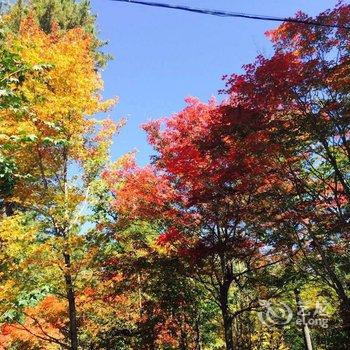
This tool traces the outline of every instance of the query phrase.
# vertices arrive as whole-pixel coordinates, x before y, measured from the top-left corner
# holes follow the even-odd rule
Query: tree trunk
[[[305,347],[306,350],[313,350],[310,332],[306,319],[304,309],[304,307],[300,298],[300,290],[296,288],[294,292],[295,292],[296,301],[297,305],[297,308],[299,316],[301,316],[302,326],[303,335]]]
[[[224,333],[226,348],[226,350],[233,350],[233,333],[232,318],[229,312],[228,303],[228,294],[229,290],[230,282],[227,281],[227,283],[225,283],[221,286],[220,291],[220,302],[222,315],[223,319]]]
[[[65,268],[66,266],[65,276],[66,290],[68,302],[69,324],[70,349],[71,350],[78,350],[78,334],[77,319],[76,306],[75,293],[71,274],[70,269],[71,266],[70,255],[64,252]]]
[[[224,334],[225,338],[226,350],[233,350],[233,335],[232,324],[232,320],[229,314],[227,308],[226,310],[222,310],[223,321],[224,327]]]
[[[219,295],[220,301],[220,305],[222,314],[224,330],[224,335],[226,347],[226,350],[234,350],[233,343],[233,319],[229,311],[228,299],[230,287],[233,280],[232,269],[232,264],[230,268],[228,266],[227,259],[223,253],[220,257],[221,269],[223,276],[223,282],[220,286]]]

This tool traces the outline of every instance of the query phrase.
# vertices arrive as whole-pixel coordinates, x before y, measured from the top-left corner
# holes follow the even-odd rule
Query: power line
[[[230,12],[218,10],[202,9],[179,5],[175,5],[163,3],[149,1],[131,0],[111,0],[111,1],[128,3],[161,8],[165,8],[196,13],[209,15],[223,17],[247,18],[248,19],[269,21],[282,22],[289,22],[302,24],[307,25],[312,25],[325,27],[334,28],[350,29],[348,26],[332,24],[328,24],[311,20],[306,20],[295,18],[286,18],[270,16],[251,14],[235,12]]]

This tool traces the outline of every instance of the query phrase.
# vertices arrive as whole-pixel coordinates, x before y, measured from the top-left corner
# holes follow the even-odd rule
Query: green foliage
[[[101,52],[99,49],[107,43],[99,39],[96,27],[96,16],[92,14],[91,9],[90,0],[74,1],[76,0],[17,0],[10,10],[10,15],[11,21],[8,23],[11,30],[15,32],[18,32],[22,18],[29,14],[33,14],[39,23],[41,28],[47,33],[51,32],[53,23],[57,23],[60,29],[64,31],[79,27],[83,28],[87,33],[92,34],[94,40],[92,49],[93,49],[94,54],[97,67],[103,67],[112,56]]]

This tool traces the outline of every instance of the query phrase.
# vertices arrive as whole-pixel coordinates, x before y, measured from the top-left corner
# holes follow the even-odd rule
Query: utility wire
[[[350,27],[348,26],[332,24],[328,24],[311,20],[306,20],[295,18],[286,18],[270,16],[251,14],[242,13],[236,12],[230,12],[218,10],[202,9],[179,5],[175,5],[169,4],[150,1],[130,0],[111,0],[111,1],[128,3],[161,8],[165,8],[202,14],[224,17],[246,18],[248,19],[269,21],[282,22],[289,22],[302,24],[307,25],[312,25],[325,27],[334,28],[350,29]]]

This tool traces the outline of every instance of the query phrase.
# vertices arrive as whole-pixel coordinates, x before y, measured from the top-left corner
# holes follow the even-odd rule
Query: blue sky
[[[184,108],[184,97],[195,95],[206,102],[211,96],[217,96],[217,91],[224,86],[221,78],[223,74],[239,73],[243,64],[251,62],[258,53],[271,54],[271,46],[264,36],[265,31],[278,25],[278,23],[244,19],[226,18],[189,13],[167,9],[153,8],[107,0],[92,0],[93,9],[98,16],[98,25],[101,38],[110,41],[104,50],[116,57],[102,73],[105,84],[104,97],[118,96],[121,100],[110,114],[115,121],[124,115],[129,121],[120,134],[116,137],[112,153],[114,159],[133,149],[138,149],[138,162],[142,165],[147,163],[152,150],[147,144],[145,133],[140,129],[140,125],[152,119],[170,115]],[[198,7],[285,17],[291,16],[299,9],[312,15],[334,6],[337,1],[315,0],[223,0],[219,1],[207,0],[158,0],[162,2]]]

